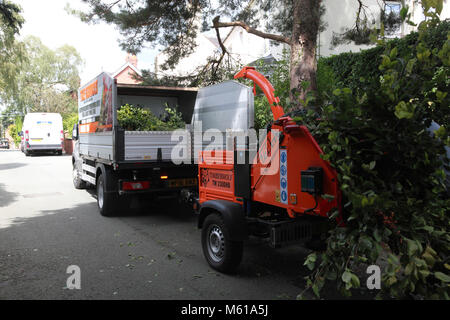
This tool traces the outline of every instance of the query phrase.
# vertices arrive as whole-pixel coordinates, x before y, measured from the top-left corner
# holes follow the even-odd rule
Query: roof
[[[260,62],[261,62],[266,65],[270,65],[277,61],[276,58],[274,58],[272,54],[270,54],[268,55],[263,57],[249,63],[247,64],[250,66],[258,66]]]
[[[129,67],[134,71],[140,76],[142,76],[142,75],[139,69],[137,69],[134,65],[129,62],[126,62],[125,64],[120,67],[117,71],[111,74],[112,77],[115,77],[123,71],[127,67]]]

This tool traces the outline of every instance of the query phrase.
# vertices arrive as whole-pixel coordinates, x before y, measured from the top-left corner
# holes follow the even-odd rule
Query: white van
[[[62,119],[61,115],[58,113],[29,113],[25,115],[22,130],[22,144],[21,149],[27,156],[36,152],[55,152],[60,155],[62,154],[64,139],[64,135]]]

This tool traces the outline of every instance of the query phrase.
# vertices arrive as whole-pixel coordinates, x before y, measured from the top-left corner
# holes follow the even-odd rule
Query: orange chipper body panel
[[[289,216],[293,218],[304,213],[326,217],[329,211],[334,208],[340,208],[341,200],[341,195],[338,187],[337,174],[327,161],[323,160],[320,156],[323,152],[306,127],[299,125],[289,117],[283,116],[284,112],[279,103],[279,98],[274,96],[272,84],[252,67],[245,67],[234,78],[243,77],[252,79],[256,84],[262,88],[271,105],[274,121],[270,130],[279,130],[281,136],[279,148],[265,147],[270,144],[271,133],[269,132],[259,151],[267,154],[271,160],[268,164],[263,164],[259,161],[253,161],[251,167],[251,196],[250,200],[278,207],[285,208]],[[226,200],[242,204],[244,200],[235,196],[235,181],[233,159],[234,151],[205,151],[200,153],[199,166],[199,197],[200,203],[216,199]],[[323,173],[322,184],[322,193],[334,196],[332,200],[323,199],[318,195],[302,192],[301,179],[301,172],[312,167],[321,168]],[[272,174],[263,174],[262,169],[272,167]],[[214,157],[219,157],[221,163],[214,163]]]

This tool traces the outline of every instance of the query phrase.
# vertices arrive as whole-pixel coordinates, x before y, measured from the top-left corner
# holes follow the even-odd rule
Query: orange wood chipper
[[[278,97],[274,96],[274,88],[266,78],[252,67],[244,67],[234,78],[249,78],[262,89],[270,104],[274,120],[267,128],[267,132],[261,144],[261,136],[258,150],[250,150],[248,142],[245,148],[235,148],[225,151],[200,151],[198,168],[199,186],[198,201],[194,206],[199,214],[198,227],[202,229],[202,246],[204,254],[211,267],[222,272],[234,271],[241,261],[243,252],[243,243],[250,235],[266,239],[272,247],[295,243],[311,243],[318,240],[323,233],[322,228],[327,221],[330,212],[334,207],[341,211],[341,196],[338,186],[337,174],[327,161],[321,159],[322,150],[305,125],[298,125],[293,119],[285,114]],[[332,196],[323,198],[324,194]]]

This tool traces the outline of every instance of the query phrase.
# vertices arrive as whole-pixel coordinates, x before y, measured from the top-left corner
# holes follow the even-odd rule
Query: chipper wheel
[[[202,231],[202,246],[205,257],[211,267],[221,272],[226,273],[234,272],[242,260],[243,250],[243,241],[231,241],[229,238],[229,233],[228,226],[223,221],[223,220],[219,214],[214,213],[207,216],[203,224]]]

